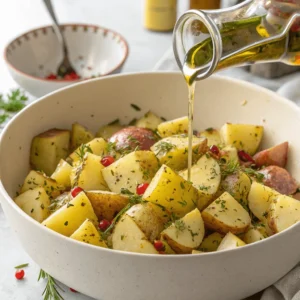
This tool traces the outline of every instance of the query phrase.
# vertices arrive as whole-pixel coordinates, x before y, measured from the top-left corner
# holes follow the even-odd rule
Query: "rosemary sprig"
[[[58,289],[60,289],[64,292],[59,286],[53,277],[41,269],[38,277],[38,281],[40,281],[40,279],[46,279],[47,281],[47,283],[44,291],[42,295],[44,296],[44,300],[64,300],[64,299],[60,294],[58,291]]]
[[[21,269],[27,267],[28,267],[29,264],[27,263],[23,264],[20,265],[16,266],[15,265],[15,269]]]
[[[93,152],[90,146],[86,144],[82,144],[75,153],[77,154],[81,161],[82,160],[83,160],[85,153],[90,152],[88,153],[93,153]]]

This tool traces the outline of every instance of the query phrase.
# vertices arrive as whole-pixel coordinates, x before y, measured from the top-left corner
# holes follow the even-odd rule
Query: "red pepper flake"
[[[72,197],[75,198],[79,193],[83,191],[83,189],[79,187],[74,187],[71,192]]]
[[[218,156],[220,154],[220,150],[219,149],[216,145],[212,145],[210,148],[210,152],[211,152],[216,155]]]
[[[71,292],[76,293],[78,292],[74,289],[73,288],[69,288]]]
[[[240,150],[239,152],[238,150],[238,155],[241,161],[242,160],[244,162],[250,162],[254,164],[255,164],[255,162],[251,155],[246,152],[242,150]]]
[[[143,195],[149,186],[149,183],[141,183],[143,184],[139,184],[136,189],[136,193],[139,195]]]

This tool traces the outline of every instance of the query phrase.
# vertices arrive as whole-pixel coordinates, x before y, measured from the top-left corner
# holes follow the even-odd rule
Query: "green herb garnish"
[[[173,149],[176,148],[176,145],[173,144],[168,142],[163,141],[159,143],[155,146],[156,154],[157,155],[161,153],[163,154],[167,153]]]
[[[16,268],[14,269],[21,269],[27,267],[28,267],[29,263],[24,263],[26,264],[22,264],[14,267]]]
[[[131,103],[133,104],[130,104],[132,108],[136,110],[137,111],[141,111],[141,108],[135,104]]]
[[[58,289],[60,289],[64,292],[59,286],[53,277],[41,269],[38,277],[38,281],[40,281],[40,279],[46,279],[47,281],[47,283],[42,295],[44,296],[44,300],[64,300],[64,298],[62,297],[58,291]]]
[[[88,153],[93,153],[93,152],[90,146],[86,144],[82,144],[75,153],[79,156],[80,160],[83,160],[85,153],[90,152]]]

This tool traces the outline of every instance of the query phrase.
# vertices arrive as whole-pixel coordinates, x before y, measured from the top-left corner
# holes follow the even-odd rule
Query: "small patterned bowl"
[[[70,55],[70,59],[75,69],[82,79],[78,80],[54,80],[44,79],[51,73],[55,74],[63,56],[60,46],[52,26],[48,26],[32,30],[18,37],[7,46],[4,51],[4,57],[11,75],[18,84],[27,91],[34,96],[39,97],[58,89],[85,79],[119,73],[128,55],[128,45],[124,38],[119,34],[111,30],[94,25],[78,24],[66,24],[61,26],[66,39]]]

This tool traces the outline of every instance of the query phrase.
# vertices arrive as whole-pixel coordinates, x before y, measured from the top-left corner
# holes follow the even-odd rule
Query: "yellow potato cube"
[[[168,137],[174,135],[183,134],[187,134],[188,132],[188,117],[184,117],[176,119],[173,120],[164,122],[158,125],[158,127],[157,127],[159,135],[164,138],[164,137]]]
[[[199,248],[201,251],[206,252],[211,252],[216,251],[220,244],[224,236],[221,234],[217,232],[215,232],[204,238]]]
[[[59,184],[65,187],[66,188],[70,188],[71,186],[71,182],[70,178],[72,170],[72,166],[62,159],[61,159],[54,172],[51,176],[52,180],[53,179]]]
[[[230,232],[228,232],[225,237],[224,237],[217,250],[218,251],[229,250],[234,249],[239,247],[244,246],[246,245],[244,241],[243,241],[239,238]]]

